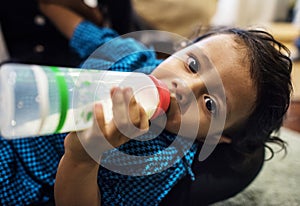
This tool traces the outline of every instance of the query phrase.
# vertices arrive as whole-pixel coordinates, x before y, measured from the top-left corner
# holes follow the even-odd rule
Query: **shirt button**
[[[39,26],[41,26],[45,25],[45,18],[44,17],[40,15],[36,15],[34,18],[34,23]]]
[[[42,45],[39,44],[35,46],[34,49],[35,52],[40,53],[44,51],[45,49],[46,48]]]

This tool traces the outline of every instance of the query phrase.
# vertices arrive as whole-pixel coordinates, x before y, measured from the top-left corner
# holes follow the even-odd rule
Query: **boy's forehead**
[[[237,41],[235,39],[233,34],[217,34],[219,35],[214,35],[206,38],[197,42],[190,47],[191,51],[198,53],[203,57],[204,57],[209,60],[211,64],[213,64],[218,67],[230,67],[233,65],[240,65],[244,64],[243,60],[247,60],[248,58],[245,59],[245,55],[247,55],[247,49],[243,46],[244,47],[239,46]]]
[[[214,49],[217,53],[218,50],[219,52],[221,48],[226,50],[230,49],[231,50],[237,43],[234,38],[234,35],[232,34],[217,34],[210,36],[203,39],[199,41],[194,43],[193,46],[200,48],[202,50]]]
[[[210,53],[215,53],[215,54],[228,50],[232,50],[234,46],[238,43],[234,40],[234,35],[232,34],[214,34],[214,35],[207,37],[196,42],[183,49],[184,52],[195,52],[201,56],[201,57],[209,59],[209,56],[213,54]],[[213,50],[213,52],[210,51]]]

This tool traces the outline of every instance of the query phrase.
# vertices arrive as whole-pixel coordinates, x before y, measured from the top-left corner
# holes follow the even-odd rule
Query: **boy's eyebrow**
[[[197,57],[198,55],[199,61],[200,59],[202,63],[203,62],[205,66],[207,66],[208,69],[212,69],[214,67],[213,64],[208,57],[203,51],[201,47],[195,46],[194,47],[194,52],[196,55]]]
[[[204,60],[202,61],[206,64],[204,65],[209,65],[209,67],[207,68],[211,69],[214,67],[210,65],[213,65],[210,60],[207,56],[208,55],[204,55],[206,54],[202,52],[198,53],[200,54],[201,60]]]

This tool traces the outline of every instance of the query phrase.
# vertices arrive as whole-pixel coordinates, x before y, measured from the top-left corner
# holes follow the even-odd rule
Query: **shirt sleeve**
[[[79,54],[81,58],[84,58],[91,54],[98,46],[118,36],[116,32],[111,29],[102,27],[104,28],[99,27],[92,23],[88,21],[82,21],[76,28],[71,39],[70,40],[70,47],[74,50]]]
[[[70,43],[71,47],[85,60],[81,65],[82,68],[90,69],[103,70],[123,71],[130,72],[142,72],[148,74],[159,64],[160,64],[162,60],[156,58],[156,54],[153,48],[145,46],[145,45],[133,38],[128,37],[124,38],[121,36],[117,36],[117,33],[111,29],[99,27],[87,21],[83,21],[76,28]]]

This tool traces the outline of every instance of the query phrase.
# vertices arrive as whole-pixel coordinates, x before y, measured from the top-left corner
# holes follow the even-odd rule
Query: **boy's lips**
[[[175,113],[177,110],[178,112],[179,107],[178,103],[176,99],[176,95],[173,93],[171,93],[170,98],[170,102],[169,115],[171,115]]]
[[[199,126],[199,119],[195,112],[198,110],[194,108],[196,107],[199,108],[194,104],[190,104],[180,105],[180,101],[177,101],[177,100],[175,93],[171,94],[171,98],[169,110],[168,109],[167,116],[168,120],[167,121],[166,129],[171,131],[174,133],[187,137],[192,138],[197,136],[197,134]],[[190,120],[195,120],[196,121],[192,121]]]

